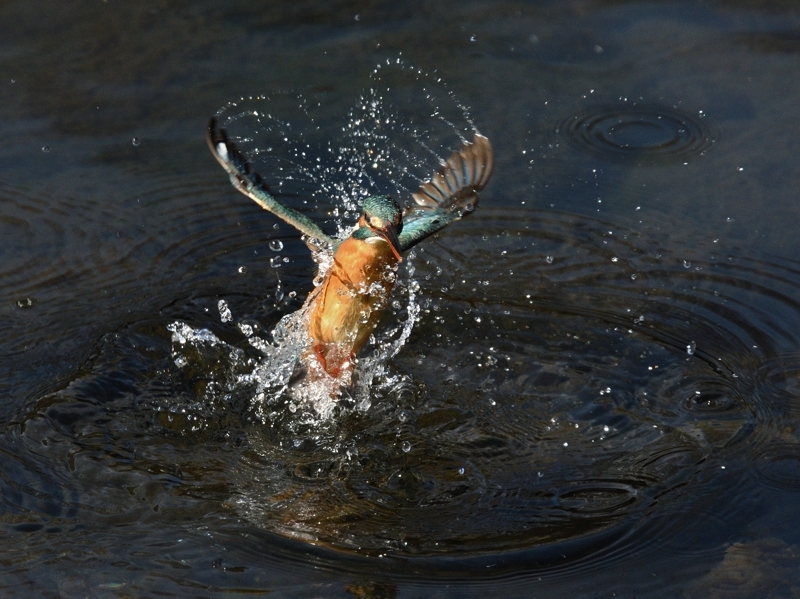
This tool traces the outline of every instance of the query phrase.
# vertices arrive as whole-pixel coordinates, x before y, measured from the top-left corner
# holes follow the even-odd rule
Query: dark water
[[[96,597],[215,596],[342,597],[789,597],[800,593],[800,437],[800,246],[798,238],[800,15],[791,2],[650,3],[637,2],[441,3],[422,9],[411,3],[294,3],[281,7],[191,2],[6,3],[1,9],[0,62],[0,390],[0,587],[7,596]],[[281,177],[283,197],[306,207],[330,232],[353,216],[356,195],[373,185],[402,197],[460,132],[480,129],[495,145],[495,172],[476,213],[420,246],[406,266],[375,343],[400,349],[370,365],[373,381],[327,420],[281,396],[258,396],[257,364],[263,359],[245,333],[266,338],[282,317],[301,307],[316,267],[298,235],[234,191],[204,145],[205,124],[222,106],[231,115],[254,102],[281,112],[238,122],[251,151],[272,147],[297,160]],[[394,126],[365,126],[358,115],[375,99]],[[208,335],[182,344],[172,339],[176,322]],[[277,118],[293,125],[284,143],[269,126]],[[387,158],[374,171],[365,153]],[[220,299],[235,318],[221,322]]]

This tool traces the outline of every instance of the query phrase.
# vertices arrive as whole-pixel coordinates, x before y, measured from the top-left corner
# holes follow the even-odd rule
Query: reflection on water
[[[796,147],[797,85],[794,39],[798,16],[778,1],[746,13],[725,2],[701,7],[632,3],[437,5],[425,13],[357,5],[284,9],[218,8],[200,2],[140,7],[103,4],[96,12],[44,14],[18,2],[3,7],[8,21],[38,25],[0,41],[0,108],[8,125],[0,133],[2,427],[0,481],[1,589],[10,596],[45,590],[56,597],[266,593],[299,597],[492,596],[780,597],[797,594],[800,388],[800,269],[796,249]],[[263,366],[281,320],[301,307],[317,267],[296,235],[228,187],[202,142],[205,120],[225,100],[243,97],[228,108],[263,174],[331,232],[352,223],[363,190],[389,191],[403,200],[475,118],[497,150],[496,175],[475,214],[418,248],[360,365],[367,382],[324,417],[294,400]],[[380,66],[402,53],[402,64],[424,65],[424,78]],[[375,126],[359,122],[364,108],[378,108]],[[291,125],[291,142],[283,142],[277,120]]]

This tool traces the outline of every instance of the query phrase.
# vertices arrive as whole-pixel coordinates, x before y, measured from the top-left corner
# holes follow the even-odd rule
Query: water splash
[[[280,93],[250,97],[227,104],[218,114],[219,121],[279,200],[311,213],[340,240],[349,235],[365,198],[376,193],[390,193],[404,201],[445,162],[442,158],[468,141],[477,131],[466,109],[441,80],[396,59],[377,66],[371,74],[372,84],[358,99],[339,127],[321,126],[330,120],[319,97]],[[406,257],[403,271],[385,274],[395,282],[394,300],[388,303],[391,324],[375,333],[352,370],[335,379],[320,371],[304,377],[303,371],[316,368],[316,362],[303,357],[309,350],[307,307],[284,317],[267,336],[256,335],[248,323],[235,322],[225,300],[218,301],[222,323],[233,322],[259,357],[245,357],[241,350],[226,352],[231,361],[227,370],[241,373],[219,386],[227,394],[245,388],[251,389],[253,417],[264,424],[273,424],[288,411],[305,423],[328,421],[343,409],[363,411],[370,407],[372,389],[395,384],[386,363],[403,348],[420,314],[421,285],[415,280],[414,252]],[[217,349],[223,342],[180,322],[172,323],[174,363],[185,368],[191,361],[184,351],[188,344],[201,363],[203,343]],[[332,250],[317,240],[304,238],[319,269],[313,285],[320,286],[332,264]],[[280,256],[284,242],[271,240],[269,264],[277,278],[274,306],[279,307],[286,297],[279,271],[287,259]]]

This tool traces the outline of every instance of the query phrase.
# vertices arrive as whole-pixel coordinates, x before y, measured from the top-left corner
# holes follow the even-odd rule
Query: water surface
[[[8,596],[226,596],[239,595],[362,597],[472,596],[779,597],[798,593],[798,554],[800,267],[797,235],[798,15],[790,2],[657,3],[441,3],[424,10],[408,4],[345,3],[256,9],[244,3],[220,7],[204,2],[4,4],[0,54],[1,389],[0,490],[2,587]],[[332,233],[354,218],[360,188],[405,195],[465,133],[477,128],[494,143],[496,170],[476,212],[421,246],[403,268],[396,296],[365,359],[379,349],[372,383],[327,420],[281,396],[259,398],[248,376],[263,357],[245,332],[267,338],[283,316],[301,307],[316,268],[299,236],[231,188],[205,146],[203,134],[210,115],[262,96],[281,100],[280,118],[295,121],[293,137],[275,151],[315,147],[319,171],[301,161],[283,197],[308,209]],[[363,128],[357,111],[376,96],[397,127]],[[209,336],[181,344],[169,329],[176,321]],[[255,149],[270,146],[269,128],[247,120]],[[385,155],[385,169],[370,170],[369,149]],[[402,67],[376,79],[375,68],[400,59]],[[358,172],[338,171],[341,149]],[[381,351],[408,331],[397,351]],[[309,102],[295,120],[295,98]],[[220,299],[233,315],[223,323]]]

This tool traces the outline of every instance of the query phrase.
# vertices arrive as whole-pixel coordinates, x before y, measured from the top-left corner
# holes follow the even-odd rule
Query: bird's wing
[[[224,128],[219,127],[216,118],[212,117],[209,124],[207,135],[207,141],[213,155],[228,173],[232,184],[235,188],[253,200],[264,209],[274,214],[297,229],[307,237],[306,243],[313,249],[318,248],[317,242],[334,247],[336,240],[324,233],[321,228],[308,217],[276,200],[271,194],[267,185],[259,174],[253,171],[250,164],[241,153],[236,146],[228,137]]]
[[[487,137],[475,133],[473,141],[465,144],[461,150],[453,153],[439,171],[423,184],[413,197],[417,205],[407,210],[403,218],[403,228],[399,238],[401,249],[405,251],[449,224],[472,212],[478,203],[478,194],[486,185],[492,172],[493,162],[492,147]]]

